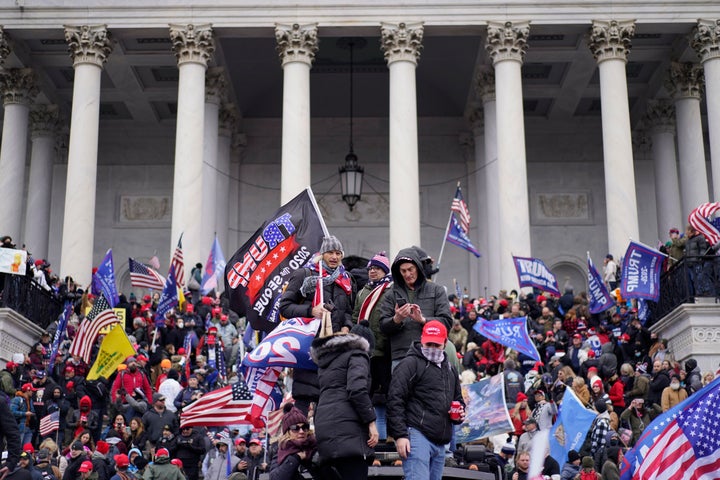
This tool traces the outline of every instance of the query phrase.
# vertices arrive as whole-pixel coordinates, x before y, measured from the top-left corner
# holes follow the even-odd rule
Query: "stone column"
[[[489,295],[496,295],[503,286],[501,279],[500,233],[499,228],[500,221],[499,202],[499,193],[500,179],[498,167],[498,156],[495,84],[495,71],[491,68],[480,72],[476,80],[476,93],[482,102],[484,123],[484,142],[481,146],[476,142],[476,148],[483,148],[484,185],[477,187],[483,189],[485,201],[484,208],[486,212],[487,223],[484,227],[487,231],[487,254],[483,253],[487,259],[488,271],[487,291]]]
[[[282,137],[281,194],[281,204],[285,204],[311,184],[310,87],[310,70],[318,47],[317,24],[301,25],[297,24],[287,25],[277,24],[275,31],[277,49],[283,70],[283,104]]]
[[[678,178],[675,137],[675,110],[671,102],[664,100],[651,100],[648,104],[648,109],[645,119],[645,123],[649,130],[652,144],[651,149],[655,172],[655,192],[658,228],[658,238],[663,239],[667,238],[669,229],[673,227],[684,230],[684,223],[680,202],[680,192]]]
[[[112,45],[110,35],[105,25],[96,26],[85,25],[81,26],[65,26],[65,40],[69,44],[74,70],[73,95],[68,156],[68,166],[62,240],[60,269],[62,276],[71,275],[79,285],[86,286],[90,284],[93,263],[95,208],[101,75],[103,66],[112,50]]]
[[[390,74],[389,107],[389,250],[391,260],[399,250],[414,245],[421,246],[419,192],[419,183],[416,82],[415,71],[422,47],[423,27],[421,23],[405,24],[406,23],[393,24],[383,23],[381,27],[381,44]]]
[[[174,249],[182,232],[185,264],[188,276],[191,268],[197,263],[206,261],[210,245],[202,245],[201,225],[203,190],[203,150],[205,99],[205,75],[208,63],[214,50],[214,40],[211,25],[180,25],[170,24],[170,36],[178,64],[179,74],[173,192],[173,204],[170,253]]]
[[[19,247],[26,240],[19,238],[20,233],[23,210],[29,107],[31,101],[37,95],[36,76],[30,68],[1,70],[0,75],[0,93],[3,99],[4,113],[2,133],[2,142],[0,150],[0,190],[2,197],[0,204],[0,235],[10,235]]]
[[[475,239],[475,247],[482,253],[482,257],[474,261],[470,260],[472,265],[477,265],[478,276],[474,279],[471,272],[470,286],[472,294],[483,295],[484,288],[488,286],[488,253],[487,248],[489,232],[488,228],[487,211],[486,172],[484,116],[482,105],[474,105],[466,117],[470,125],[472,138],[467,141],[468,148],[472,148],[472,161],[468,166],[468,170],[475,171],[475,180],[474,189],[476,194],[472,202],[468,202],[472,211],[476,212],[472,223],[478,227],[478,233]],[[463,136],[461,138],[461,145],[465,145]]]
[[[219,120],[220,105],[225,96],[226,83],[224,69],[220,67],[208,68],[206,74],[205,87],[204,123],[203,146],[202,198],[200,228],[200,252],[206,259],[218,228],[216,221],[219,206],[218,201],[218,183],[220,174],[218,170]]]
[[[499,241],[500,281],[501,287],[509,290],[518,286],[517,276],[511,256],[528,256],[532,254],[531,247],[524,122],[521,69],[530,29],[528,22],[506,23],[488,22],[486,49],[492,59],[495,73],[496,119],[497,126],[498,204],[499,221],[498,226]]]
[[[625,67],[635,29],[634,21],[612,21],[593,21],[589,42],[589,47],[598,64],[600,79],[605,186],[608,238],[608,251],[617,258],[623,255],[630,239],[639,240],[639,225],[636,194],[626,74]]]
[[[246,239],[244,234],[240,234],[240,219],[244,212],[241,201],[242,187],[241,180],[242,176],[241,171],[241,165],[247,143],[246,134],[236,132],[232,137],[231,150],[230,172],[229,199],[229,212],[228,233],[230,248],[226,255],[227,259],[243,244]]]
[[[670,73],[666,87],[673,97],[675,106],[679,164],[681,201],[683,218],[686,218],[690,211],[701,204],[709,201],[709,196],[700,105],[703,83],[702,67],[697,64],[675,62],[671,64]]]
[[[232,143],[232,137],[237,124],[237,110],[233,104],[222,104],[219,114],[219,124],[217,148],[217,170],[216,211],[216,226],[219,242],[227,258],[233,253],[237,245],[230,246],[228,242],[229,211],[237,212],[237,205],[232,205],[229,195],[230,181],[230,162]]]
[[[712,20],[699,19],[690,42],[700,58],[704,71],[709,137],[711,160],[711,175],[715,201],[720,201],[720,19]]]
[[[53,168],[54,164],[58,117],[58,107],[54,105],[37,105],[30,111],[32,145],[25,222],[25,230],[23,241],[36,258],[48,258],[48,250]]]

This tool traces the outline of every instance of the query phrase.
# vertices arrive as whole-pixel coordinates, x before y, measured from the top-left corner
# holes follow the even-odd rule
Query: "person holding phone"
[[[381,304],[381,331],[390,339],[390,345],[393,371],[402,358],[406,356],[414,341],[419,341],[424,325],[431,320],[436,320],[442,323],[448,330],[452,324],[452,318],[448,299],[444,287],[427,280],[421,261],[415,248],[406,248],[399,251],[391,267],[392,276],[394,281],[392,295],[385,295]]]

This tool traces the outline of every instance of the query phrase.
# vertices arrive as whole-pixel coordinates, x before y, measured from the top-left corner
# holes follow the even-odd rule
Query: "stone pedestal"
[[[0,308],[0,330],[3,334],[0,338],[0,360],[5,364],[12,358],[13,353],[21,353],[26,354],[38,340],[43,330],[15,311],[7,308]]]

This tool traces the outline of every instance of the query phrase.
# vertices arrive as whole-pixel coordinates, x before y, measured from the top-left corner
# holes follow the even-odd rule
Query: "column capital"
[[[3,26],[0,26],[0,66],[2,66],[5,60],[9,55],[11,51],[10,44],[10,40],[8,35],[5,31]]]
[[[220,105],[226,95],[226,90],[227,82],[224,67],[211,67],[207,69],[205,79],[205,102]]]
[[[57,135],[57,129],[59,118],[59,110],[57,105],[51,104],[53,105],[38,104],[33,106],[29,113],[31,129],[31,138],[34,139],[40,137],[53,137]]]
[[[239,119],[239,113],[235,104],[229,103],[222,103],[219,112],[219,136],[232,137],[237,127]]]
[[[666,88],[674,99],[691,98],[701,99],[704,83],[704,74],[701,65],[694,63],[688,63],[672,62],[670,67],[668,79],[665,83]]]
[[[300,62],[311,66],[319,47],[318,31],[318,27],[317,23],[303,25],[297,24],[276,24],[275,35],[277,44],[276,48],[283,67],[288,63],[293,62]]]
[[[632,144],[634,152],[643,153],[647,152],[651,149],[652,145],[652,139],[648,136],[648,132],[644,129],[637,129],[632,132]]]
[[[381,48],[384,53],[384,57],[388,65],[398,61],[407,61],[417,65],[423,47],[422,43],[424,34],[424,27],[422,22],[416,22],[412,23],[381,23]]]
[[[635,33],[635,20],[629,20],[621,21],[613,20],[607,21],[593,20],[588,40],[588,45],[598,64],[604,60],[613,59],[619,59],[627,62],[627,57],[631,49],[631,39]]]
[[[697,53],[702,63],[714,58],[720,58],[720,19],[711,20],[705,19],[699,19],[691,35],[690,42],[692,47]]]
[[[40,92],[36,85],[36,74],[31,68],[19,68],[17,69],[5,69],[0,72],[0,94],[2,95],[3,105],[16,104],[29,105],[34,97]]]
[[[247,145],[247,137],[245,133],[241,132],[234,132],[231,139],[231,149],[234,154],[240,156],[243,154]]]
[[[169,27],[172,48],[176,55],[178,66],[188,63],[197,63],[206,67],[215,49],[213,33],[211,24],[170,24]]]
[[[465,115],[465,117],[474,133],[478,130],[482,133],[484,126],[484,111],[481,105],[473,103],[468,110]]]
[[[69,47],[70,55],[73,60],[73,66],[89,63],[102,68],[104,64],[107,60],[113,48],[111,36],[106,25],[83,25],[79,26],[65,25],[65,40]]]
[[[644,118],[644,123],[652,133],[675,133],[675,108],[672,102],[666,99],[649,99],[647,106],[647,111]]]
[[[478,98],[480,98],[483,104],[495,100],[495,73],[494,68],[490,67],[488,68],[484,68],[479,71],[476,76],[476,82],[475,91]]]
[[[528,21],[514,22],[495,22],[489,21],[487,28],[487,36],[485,48],[494,64],[503,61],[510,60],[522,63],[523,59],[528,47],[527,42],[530,31],[530,25]]]

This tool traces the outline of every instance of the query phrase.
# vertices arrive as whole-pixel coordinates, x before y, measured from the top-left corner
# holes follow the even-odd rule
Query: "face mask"
[[[182,322],[178,322],[177,324],[177,328],[181,329],[184,328],[184,323]]]
[[[673,390],[678,390],[680,388],[680,384],[678,383],[671,383],[671,385],[670,385]]]
[[[137,366],[132,366],[128,368],[129,371],[134,373],[135,372],[137,371]]]
[[[636,357],[640,357],[642,353],[643,352],[637,351],[636,350],[635,355]]]
[[[444,350],[442,349],[433,348],[421,347],[422,354],[427,360],[433,363],[440,364],[444,358]]]

